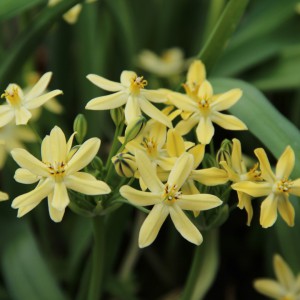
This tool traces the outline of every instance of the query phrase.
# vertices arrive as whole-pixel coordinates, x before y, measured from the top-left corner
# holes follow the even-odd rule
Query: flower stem
[[[104,218],[100,216],[93,217],[93,225],[94,243],[92,255],[92,271],[91,275],[89,288],[88,293],[88,300],[100,300],[103,286],[104,271],[105,255],[105,229]]]

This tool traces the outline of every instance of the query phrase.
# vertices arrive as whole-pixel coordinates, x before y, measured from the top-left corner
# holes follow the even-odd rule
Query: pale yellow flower
[[[264,295],[273,299],[280,300],[300,300],[300,273],[296,277],[285,261],[284,261],[280,255],[276,254],[273,259],[273,264],[276,277],[277,280],[269,279],[268,278],[256,279],[254,282],[254,288],[260,293]]]
[[[220,111],[226,110],[235,104],[242,97],[242,91],[239,89],[233,89],[222,94],[216,95],[213,94],[213,89],[209,81],[205,80],[205,70],[204,66],[199,60],[190,65],[187,77],[187,81],[184,85],[186,91],[186,95],[175,92],[169,93],[169,100],[176,106],[184,111],[183,120],[177,124],[176,128],[182,136],[188,133],[197,125],[196,130],[198,141],[203,144],[209,144],[214,134],[214,130],[213,122],[227,130],[244,130],[248,127],[240,120],[237,117],[220,113]]]
[[[36,141],[36,137],[34,133],[28,128],[25,126],[18,126],[12,123],[10,123],[5,126],[0,128],[0,169],[2,168],[5,163],[7,156],[7,155],[12,149],[17,148],[25,148],[24,143],[25,142],[34,142]]]
[[[9,198],[8,194],[0,191],[0,201],[4,201],[9,199]]]
[[[48,85],[53,73],[49,72],[44,74],[36,84],[32,88],[28,93],[24,93],[22,89],[16,84],[9,84],[5,91],[1,97],[6,99],[7,104],[0,105],[0,127],[1,127],[7,124],[15,118],[16,120],[16,125],[26,125],[29,120],[32,116],[30,111],[36,108],[41,106],[49,100],[57,95],[62,94],[62,90],[55,90],[50,92],[44,93]]]
[[[262,181],[261,173],[258,169],[258,163],[256,164],[248,171],[245,163],[242,156],[242,150],[240,141],[237,139],[233,139],[232,153],[231,154],[230,162],[226,161],[221,161],[220,163],[227,172],[229,180],[233,182],[250,181]],[[247,220],[247,224],[249,227],[253,216],[253,210],[251,201],[252,197],[246,193],[241,191],[237,191],[238,198],[239,202],[237,206],[241,209],[245,209],[248,216]]]
[[[51,219],[56,222],[61,222],[66,208],[70,201],[67,189],[88,195],[100,195],[110,193],[110,189],[108,185],[102,181],[98,180],[90,174],[79,171],[90,163],[97,153],[100,146],[100,140],[97,138],[92,138],[83,143],[77,151],[71,150],[74,134],[71,136],[67,143],[64,134],[60,128],[56,126],[51,131],[50,135],[46,136],[42,143],[41,150],[42,162],[36,158],[27,151],[19,148],[12,150],[11,155],[21,168],[16,170],[15,176],[15,180],[21,183],[27,184],[39,182],[35,189],[14,199],[11,206],[18,209],[18,217],[21,217],[33,209],[46,197],[48,197],[48,206]]]
[[[222,201],[216,196],[208,194],[202,194],[186,195],[182,193],[181,188],[193,168],[193,155],[184,152],[177,160],[169,176],[166,184],[162,183],[158,177],[149,159],[143,151],[137,151],[136,156],[136,160],[140,174],[148,188],[150,192],[145,192],[137,190],[129,186],[122,186],[119,193],[130,202],[135,205],[142,206],[154,205],[152,209],[141,227],[139,235],[139,247],[143,248],[151,244],[156,238],[161,227],[169,214],[178,232],[186,239],[192,243],[200,245],[203,239],[201,234],[195,225],[194,225],[182,210],[207,210],[221,205]]]
[[[164,51],[161,56],[159,56],[153,52],[149,50],[144,50],[140,53],[138,57],[138,61],[139,67],[149,72],[162,77],[168,77],[176,75],[183,71],[185,64],[183,52],[180,48],[171,48]]]
[[[238,191],[243,192],[255,197],[268,196],[262,203],[261,207],[260,224],[265,228],[272,226],[275,222],[277,218],[277,209],[284,220],[289,226],[293,226],[295,213],[292,205],[289,200],[289,194],[300,196],[300,179],[292,181],[289,177],[294,167],[295,159],[294,152],[290,146],[287,146],[285,150],[280,157],[277,163],[275,173],[272,170],[267,156],[263,148],[259,148],[254,151],[260,163],[261,177],[266,181],[257,183],[250,181],[245,181],[236,183],[232,185],[232,188]]]
[[[95,110],[102,110],[113,109],[125,105],[125,118],[128,124],[141,115],[142,111],[151,118],[152,118],[164,124],[169,127],[173,127],[169,118],[153,105],[149,101],[157,103],[163,103],[167,100],[163,93],[153,90],[147,90],[143,87],[147,86],[147,81],[141,76],[137,76],[136,72],[128,71],[122,71],[121,76],[120,83],[111,81],[97,75],[91,74],[86,77],[97,86],[107,91],[116,92],[110,95],[98,97],[91,100],[86,104],[86,109]]]

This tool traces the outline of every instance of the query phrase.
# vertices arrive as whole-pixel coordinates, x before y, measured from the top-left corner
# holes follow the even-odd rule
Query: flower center
[[[146,150],[148,155],[152,156],[156,156],[157,154],[157,144],[154,140],[153,138],[149,138],[149,139],[145,137],[144,136],[142,144]]]
[[[197,96],[198,90],[200,86],[200,85],[195,82],[192,82],[192,84],[190,84],[190,86],[186,83],[182,85],[184,87],[186,94],[190,97],[195,101],[197,102]]]
[[[178,191],[177,185],[174,185],[170,187],[167,183],[165,186],[164,192],[162,196],[165,203],[165,204],[170,205],[174,204],[177,199],[179,199],[182,193],[179,189]]]
[[[142,89],[147,85],[147,81],[143,79],[145,77],[141,76],[139,76],[134,78],[133,78],[131,82],[130,89],[131,93],[135,94],[139,94],[140,90],[141,89]]]
[[[257,162],[248,172],[246,175],[247,179],[245,180],[256,181],[260,181],[262,180],[261,175],[261,171],[259,170],[258,169],[259,164]]]
[[[65,170],[65,166],[66,166],[64,162],[56,162],[52,163],[48,162],[45,162],[48,168],[49,174],[54,177],[55,180],[61,180],[64,176]]]
[[[1,98],[6,98],[7,102],[12,106],[18,106],[21,104],[22,100],[20,95],[20,91],[21,91],[20,87],[15,84],[10,84],[8,87],[1,96]]]
[[[278,181],[277,181],[276,185],[277,191],[278,192],[288,193],[290,188],[291,188],[292,184],[292,181],[285,178],[282,179]]]

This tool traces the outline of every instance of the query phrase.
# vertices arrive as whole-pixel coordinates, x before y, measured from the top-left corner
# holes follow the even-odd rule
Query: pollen
[[[140,90],[141,89],[142,89],[147,85],[147,81],[145,80],[143,76],[138,76],[132,79],[130,87],[130,91],[134,94],[139,94]]]
[[[157,153],[157,144],[154,140],[153,138],[148,138],[144,137],[143,140],[142,145],[146,150],[148,155],[153,156],[155,156]]]
[[[20,88],[15,84],[12,84],[8,86],[8,87],[1,96],[1,98],[5,98],[9,104],[13,106],[17,106],[21,104]]]
[[[46,162],[45,164],[47,165],[48,169],[49,172],[51,176],[52,176],[56,179],[63,177],[63,176],[65,172],[65,163],[63,162],[53,162],[55,163]]]
[[[171,205],[175,203],[180,197],[182,193],[179,189],[178,191],[177,185],[174,185],[170,187],[167,183],[165,186],[165,188],[162,197],[166,204]]]
[[[282,179],[277,182],[277,191],[279,192],[288,193],[292,185],[292,184],[291,180],[289,180],[285,178]]]

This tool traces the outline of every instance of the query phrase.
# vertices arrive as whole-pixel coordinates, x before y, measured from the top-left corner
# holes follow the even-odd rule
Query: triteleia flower
[[[227,172],[228,174],[228,179],[233,182],[252,181],[256,182],[261,180],[262,182],[261,173],[258,169],[258,162],[248,171],[245,163],[242,157],[242,150],[240,141],[237,139],[233,139],[232,153],[231,154],[230,161],[221,161],[220,163]],[[247,223],[248,227],[250,225],[253,215],[253,210],[251,200],[251,196],[241,191],[237,191],[238,198],[239,202],[237,206],[241,209],[245,208],[248,216]]]
[[[122,186],[119,193],[132,204],[140,206],[146,206],[153,205],[152,209],[141,227],[139,235],[139,247],[143,248],[151,244],[156,238],[161,227],[168,215],[170,215],[173,222],[179,233],[186,239],[192,243],[200,245],[203,239],[199,231],[182,210],[206,210],[221,205],[222,201],[216,196],[208,194],[200,194],[186,195],[182,193],[181,188],[193,168],[193,155],[184,152],[177,160],[169,176],[166,184],[162,183],[156,174],[155,170],[146,154],[141,151],[137,151],[136,156],[136,160],[141,177],[147,186],[150,192],[145,192],[137,190],[129,186]]]
[[[15,177],[16,181],[27,184],[39,182],[35,189],[14,199],[11,206],[18,209],[18,217],[21,217],[33,209],[46,197],[48,197],[48,204],[50,216],[53,221],[58,222],[62,220],[65,210],[70,201],[67,190],[70,189],[88,195],[98,195],[107,194],[111,191],[108,185],[104,182],[98,180],[90,174],[79,171],[90,163],[97,153],[100,146],[100,140],[97,138],[92,138],[83,143],[77,150],[71,149],[74,133],[66,143],[65,135],[59,127],[55,126],[51,131],[50,135],[47,135],[42,142],[41,150],[42,162],[25,150],[17,148],[11,151],[12,156],[17,163],[22,167],[16,170]]]
[[[0,191],[0,201],[4,201],[9,199],[9,198],[8,194]]]
[[[295,276],[290,268],[280,255],[276,254],[273,259],[273,264],[277,280],[269,279],[268,278],[256,279],[254,282],[254,288],[260,293],[264,295],[273,299],[280,300],[300,300],[300,274],[297,275],[297,277]]]
[[[294,167],[295,159],[294,152],[290,146],[287,146],[285,150],[280,157],[277,163],[275,173],[272,170],[267,156],[263,148],[259,148],[254,151],[260,163],[261,177],[266,181],[262,182],[243,181],[233,184],[232,188],[238,191],[243,192],[255,197],[268,196],[262,203],[261,207],[260,224],[265,228],[272,226],[275,222],[277,218],[277,208],[284,221],[290,226],[294,226],[294,217],[295,213],[292,205],[289,200],[289,194],[300,196],[300,179],[292,181],[289,177]]]
[[[164,124],[169,127],[173,127],[169,118],[153,105],[149,101],[157,103],[162,103],[168,101],[164,94],[154,90],[147,90],[143,87],[147,86],[147,81],[141,76],[137,76],[136,72],[128,71],[122,71],[120,83],[111,81],[97,75],[91,74],[86,77],[94,84],[102,89],[116,93],[109,95],[95,98],[89,101],[86,106],[86,109],[95,110],[102,110],[113,109],[125,105],[125,119],[128,124],[141,115],[141,110],[150,117]]]
[[[187,78],[187,82],[184,86],[187,96],[176,92],[171,92],[169,95],[169,100],[176,106],[185,112],[184,119],[177,124],[176,128],[180,133],[182,135],[189,133],[191,129],[197,125],[196,130],[198,141],[203,144],[209,144],[214,134],[215,130],[213,124],[214,123],[227,130],[246,130],[247,126],[240,120],[236,117],[231,115],[227,115],[219,112],[229,108],[235,104],[242,96],[242,91],[239,89],[233,89],[218,95],[213,95],[213,88],[209,82],[210,81],[205,80],[205,70],[203,64],[197,60],[190,67]]]
[[[6,99],[7,104],[0,105],[0,127],[5,125],[12,121],[15,116],[16,119],[16,125],[26,125],[28,121],[32,116],[30,110],[32,110],[39,107],[55,96],[62,94],[62,90],[55,90],[50,92],[44,93],[48,85],[53,73],[49,72],[44,74],[36,84],[32,88],[29,92],[25,94],[20,87],[16,84],[9,84],[5,91],[1,97]]]

